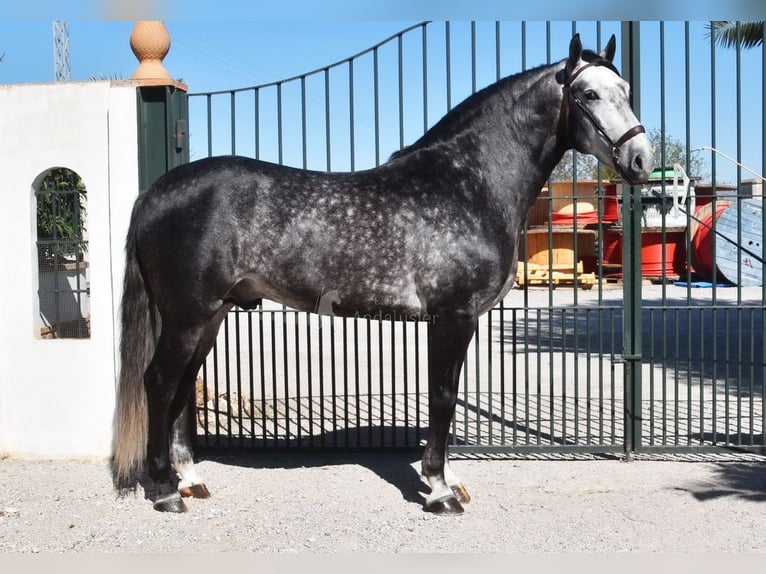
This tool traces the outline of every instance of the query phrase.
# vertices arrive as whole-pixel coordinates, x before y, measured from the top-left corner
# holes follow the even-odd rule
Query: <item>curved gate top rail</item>
[[[283,79],[256,85],[226,90],[220,90],[208,92],[189,93],[189,96],[210,96],[235,93],[263,89],[300,80],[310,76],[324,73],[334,68],[345,65],[368,54],[373,52],[389,43],[402,37],[412,31],[425,28],[431,21],[423,21],[423,22],[410,26],[397,33],[390,36],[374,45],[351,56],[337,61],[331,64],[317,68],[313,70]]]
[[[568,167],[570,183],[552,182],[531,210],[523,255],[522,288],[513,289],[502,303],[482,318],[466,358],[450,448],[475,452],[586,452],[742,450],[765,452],[764,324],[766,287],[724,287],[716,281],[697,289],[693,214],[671,221],[668,211],[652,212],[662,222],[653,232],[642,227],[642,190],[617,191],[600,166],[592,169],[578,156]],[[500,77],[565,55],[553,50],[554,41],[575,31],[585,33],[591,47],[614,32],[623,51],[622,74],[631,77],[642,122],[659,133],[657,157],[667,164],[680,135],[681,162],[698,183],[698,203],[711,202],[713,210],[758,195],[737,170],[729,187],[720,176],[726,169],[713,155],[701,158],[691,150],[708,144],[722,149],[732,136],[738,162],[759,145],[766,166],[762,145],[766,132],[766,106],[761,78],[766,76],[766,52],[725,51],[701,41],[702,23],[478,23],[420,22],[357,54],[297,76],[256,86],[189,95],[192,142],[206,142],[207,155],[235,153],[311,169],[355,169],[372,166],[416,138],[462,98]],[[417,448],[426,435],[426,328],[416,323],[331,318],[305,314],[266,302],[262,310],[231,312],[199,376],[197,398],[198,448]],[[552,225],[552,214],[563,207],[573,216],[570,230]],[[621,219],[589,223],[590,209]],[[734,105],[723,105],[720,90],[734,90]],[[633,234],[622,226],[624,214],[633,214]],[[651,273],[637,260],[655,256]],[[624,261],[632,261],[630,282],[622,273]],[[657,183],[661,195],[673,182]],[[749,236],[741,226],[732,235]],[[761,68],[761,76],[741,72]],[[715,238],[717,221],[709,222]]]

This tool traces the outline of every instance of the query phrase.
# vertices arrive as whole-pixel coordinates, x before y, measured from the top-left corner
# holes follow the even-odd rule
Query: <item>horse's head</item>
[[[654,155],[643,126],[638,121],[630,106],[629,100],[630,86],[619,74],[612,63],[615,53],[615,36],[611,37],[605,49],[598,54],[583,50],[578,33],[572,39],[562,78],[564,94],[564,108],[567,114],[567,127],[569,142],[578,151],[595,155],[598,159],[616,170],[627,183],[636,184],[646,182],[654,166]]]

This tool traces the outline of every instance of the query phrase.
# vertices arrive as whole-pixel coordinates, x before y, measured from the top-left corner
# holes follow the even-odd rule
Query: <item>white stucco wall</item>
[[[0,86],[0,171],[3,183],[0,193],[0,230],[5,257],[0,294],[0,453],[31,457],[105,457],[109,455],[115,384],[118,310],[124,258],[123,246],[132,204],[138,192],[137,107],[135,86],[125,82],[89,82]],[[90,276],[91,339],[41,340],[35,327],[37,308],[36,214],[33,184],[37,178],[52,167],[66,167],[80,174],[86,186]]]

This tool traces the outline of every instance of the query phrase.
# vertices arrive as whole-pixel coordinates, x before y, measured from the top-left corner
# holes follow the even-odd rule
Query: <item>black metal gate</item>
[[[570,183],[551,182],[530,213],[519,284],[500,305],[482,317],[467,355],[452,435],[452,451],[547,451],[614,452],[730,448],[764,451],[764,287],[743,282],[743,245],[762,265],[764,228],[744,228],[743,210],[762,208],[760,188],[743,180],[741,166],[725,199],[720,153],[710,151],[708,201],[714,214],[708,221],[686,201],[681,212],[668,207],[677,186],[662,173],[650,195],[645,188],[624,188],[577,156],[568,169]],[[636,108],[646,126],[657,126],[659,166],[673,164],[671,127],[684,127],[680,162],[686,173],[695,165],[692,140],[715,146],[724,138],[718,92],[723,81],[736,91],[736,161],[743,163],[742,138],[757,116],[760,171],[764,172],[764,97],[761,83],[756,101],[742,101],[753,83],[742,75],[743,50],[725,51],[695,39],[701,25],[686,23],[439,23],[422,23],[342,62],[287,80],[245,89],[189,95],[192,148],[205,141],[207,155],[235,153],[312,169],[355,170],[382,163],[387,155],[411,142],[464,97],[501,77],[565,55],[554,39],[580,32],[585,46],[603,45],[611,32],[621,38],[623,74],[632,81]],[[298,312],[267,302],[261,310],[230,312],[197,381],[198,446],[251,448],[415,448],[425,439],[427,426],[426,326],[417,323],[335,318]],[[715,215],[725,206],[734,209],[735,274],[727,279],[701,272],[703,258],[715,260],[721,221]],[[703,65],[710,84],[699,84],[710,117],[692,126],[691,116],[700,108],[690,77]],[[685,94],[683,105],[668,105],[669,84]],[[716,68],[734,61],[735,78],[716,78]],[[762,51],[748,57],[766,78]],[[695,244],[700,229],[709,233],[706,249]],[[666,67],[683,70],[683,78],[668,78]]]

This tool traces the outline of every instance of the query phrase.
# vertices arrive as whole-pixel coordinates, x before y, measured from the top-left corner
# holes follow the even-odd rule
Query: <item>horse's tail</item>
[[[126,241],[126,260],[121,309],[120,370],[116,393],[111,464],[114,485],[121,493],[134,489],[144,469],[146,452],[148,418],[147,401],[143,382],[145,370],[153,354],[155,345],[154,326],[154,306],[143,279],[137,257],[136,238],[136,222],[139,202],[135,204]]]

